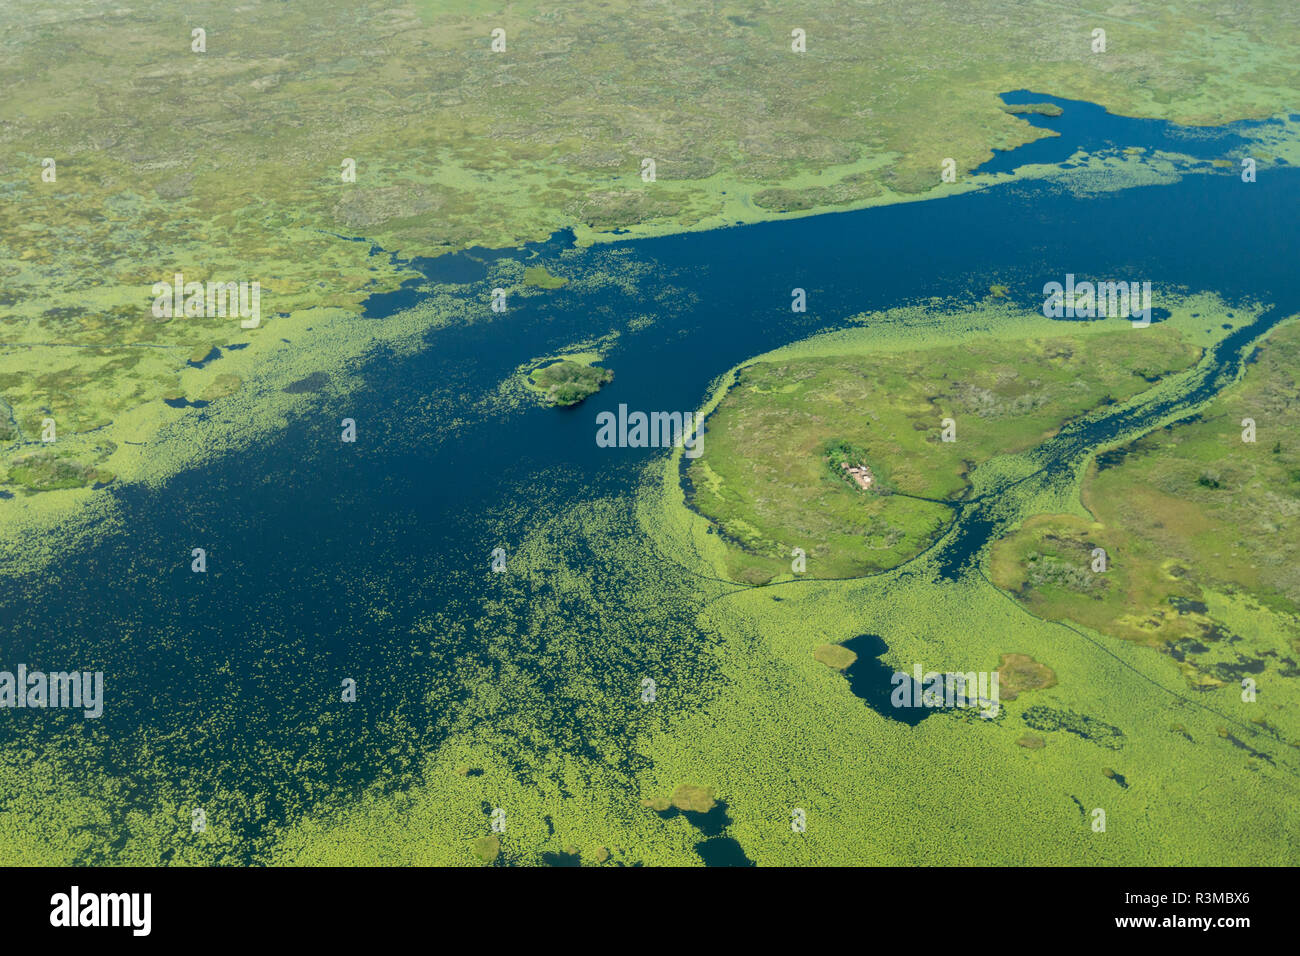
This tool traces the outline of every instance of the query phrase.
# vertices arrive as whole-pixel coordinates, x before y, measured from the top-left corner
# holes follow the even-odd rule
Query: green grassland
[[[1094,463],[1082,485],[1082,499],[1091,517],[1038,515],[991,550],[991,578],[1045,619],[1074,621],[1110,635],[1158,647],[1173,655],[1196,686],[1221,686],[1266,673],[1300,677],[1300,574],[1296,573],[1300,546],[1300,397],[1295,371],[1300,365],[1300,325],[1279,327],[1263,344],[1240,382],[1192,417],[1132,441]],[[1104,575],[1091,572],[1089,556],[1093,547],[1105,548],[1110,559]],[[1256,441],[1243,441],[1243,419],[1256,421]]]
[[[969,473],[994,457],[1025,450],[1054,433],[1062,423],[1104,404],[1127,400],[1161,377],[1194,364],[1201,352],[1163,322],[1135,349],[1132,328],[1072,335],[1065,330],[1012,347],[998,341],[946,346],[941,339],[906,354],[857,352],[835,357],[763,360],[741,368],[725,398],[709,418],[705,453],[688,467],[693,504],[733,545],[727,572],[737,580],[760,584],[789,571],[792,548],[805,549],[809,576],[848,577],[895,567],[927,547],[952,520],[950,503],[970,493]],[[828,464],[828,447],[850,442],[878,479],[864,491],[837,474],[839,456]],[[945,442],[940,435],[945,418],[954,421],[957,441]]]
[[[1209,2],[1085,11],[1038,2],[1031,13],[990,0],[915,4],[770,3],[666,10],[628,2],[565,5],[429,2],[396,5],[325,0],[308,8],[276,3],[118,4],[17,0],[0,8],[0,279],[0,459],[11,467],[47,416],[58,420],[65,480],[20,482],[30,469],[3,469],[10,490],[52,496],[40,507],[61,511],[85,505],[94,493],[62,486],[97,469],[125,480],[155,480],[150,458],[126,454],[127,441],[149,442],[174,422],[162,399],[191,393],[189,359],[199,348],[281,338],[291,317],[315,310],[356,311],[363,298],[412,276],[400,262],[370,254],[371,242],[402,255],[430,256],[476,244],[505,248],[573,226],[583,244],[609,237],[615,229],[651,234],[944,195],[1007,178],[962,176],[953,184],[939,183],[943,158],[967,172],[1000,150],[1049,134],[1006,112],[996,93],[1023,86],[1096,102],[1118,112],[1201,124],[1270,115],[1293,94],[1290,54],[1300,33],[1300,14],[1285,0],[1254,3],[1224,21]],[[224,319],[153,319],[148,288],[178,270],[191,280],[246,279],[263,283],[263,326],[253,331]],[[1272,155],[1294,154],[1293,129],[1277,130]],[[507,52],[490,53],[490,30],[507,30]],[[1108,30],[1107,53],[1091,53],[1091,30]],[[808,53],[791,52],[790,32],[807,30]],[[560,278],[534,271],[522,283],[549,287]],[[191,30],[207,30],[206,52],[191,51]],[[245,389],[265,373],[251,366],[236,373]],[[319,347],[315,335],[297,335],[295,353]],[[273,347],[250,349],[246,357],[278,361]],[[644,157],[657,161],[653,183],[639,176]],[[44,158],[56,160],[56,181],[40,178]],[[340,176],[345,159],[356,160],[356,182]]]

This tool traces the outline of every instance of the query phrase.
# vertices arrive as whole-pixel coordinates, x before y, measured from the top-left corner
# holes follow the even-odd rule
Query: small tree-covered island
[[[528,378],[532,387],[541,393],[547,403],[554,406],[573,406],[599,391],[602,386],[612,381],[614,376],[612,371],[598,366],[585,364],[567,359],[563,359],[554,363],[534,370]]]

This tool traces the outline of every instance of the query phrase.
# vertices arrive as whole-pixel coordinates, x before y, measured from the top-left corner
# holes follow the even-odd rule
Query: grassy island
[[[549,404],[557,406],[572,406],[579,403],[613,380],[613,372],[606,368],[563,359],[555,363],[536,370],[530,375],[530,381],[534,388],[541,391]]]
[[[568,282],[567,278],[549,273],[545,266],[532,266],[525,269],[523,281],[526,286],[547,289],[555,289],[563,287]]]
[[[1201,354],[1177,334],[1165,329],[1143,339],[1139,350],[1127,328],[1085,337],[1066,329],[1015,345],[977,338],[956,347],[940,339],[902,353],[845,350],[844,354],[769,358],[744,366],[708,421],[710,440],[703,455],[689,465],[690,503],[712,522],[727,543],[728,571],[733,580],[759,585],[788,570],[792,547],[804,547],[811,558],[807,574],[817,577],[849,577],[897,567],[931,545],[954,518],[953,505],[969,496],[972,471],[997,456],[1023,452],[1051,436],[1067,421],[1109,403],[1122,401],[1150,387],[1149,380],[1190,366]],[[954,423],[954,441],[943,440],[944,422]]]
[[[1064,111],[1061,107],[1052,103],[1032,103],[1030,104],[1016,104],[1003,106],[1003,110],[1011,115],[1034,114],[1052,117],[1060,116]]]

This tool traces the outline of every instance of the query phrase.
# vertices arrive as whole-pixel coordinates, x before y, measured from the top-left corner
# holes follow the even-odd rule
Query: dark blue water
[[[1020,118],[1037,127],[1055,132],[1058,136],[1041,139],[1009,151],[995,151],[995,157],[973,171],[977,173],[1011,172],[1023,166],[1034,164],[1060,164],[1070,167],[1069,158],[1081,150],[1091,154],[1133,147],[1186,155],[1207,164],[1213,160],[1246,155],[1251,133],[1260,127],[1280,120],[1246,121],[1215,127],[1188,127],[1164,121],[1137,119],[1112,114],[1096,104],[1056,97],[1026,90],[1003,93],[1001,98],[1009,105],[1049,103],[1062,108],[1062,114],[1054,117],[1035,113],[1018,114]],[[1223,171],[1230,175],[1240,174],[1239,164],[1234,163],[1232,168]]]
[[[397,290],[372,294],[362,303],[363,315],[368,318],[381,318],[413,306],[428,294],[434,284],[472,285],[487,279],[492,264],[501,260],[514,258],[530,261],[539,256],[548,258],[574,247],[575,235],[572,230],[565,229],[540,242],[526,244],[515,250],[495,250],[477,246],[435,257],[414,257],[407,259],[389,253],[390,262],[417,271],[422,275],[404,281]],[[377,255],[383,252],[377,247],[373,247],[370,254]]]
[[[913,727],[930,715],[931,710],[920,705],[924,688],[909,676],[905,675],[905,684],[909,687],[910,699],[916,706],[896,707],[893,703],[895,669],[879,659],[890,650],[885,641],[876,634],[863,634],[843,642],[843,646],[857,655],[857,659],[843,672],[852,692],[881,716]]]
[[[367,386],[344,401],[304,394],[304,411],[282,433],[153,490],[133,485],[110,489],[125,517],[121,530],[35,576],[10,581],[0,597],[7,663],[105,670],[108,704],[99,722],[51,712],[10,712],[0,724],[0,747],[33,747],[68,767],[103,766],[126,782],[108,813],[123,828],[129,809],[197,793],[230,822],[250,860],[263,851],[275,825],[321,806],[342,805],[366,788],[400,788],[419,781],[421,757],[452,732],[501,730],[501,745],[521,754],[515,770],[524,780],[548,753],[619,754],[610,770],[631,778],[646,767],[632,745],[636,735],[718,692],[708,633],[697,631],[698,580],[651,550],[629,510],[633,488],[651,450],[597,448],[594,415],[603,409],[684,410],[697,408],[713,378],[740,361],[860,313],[937,296],[976,303],[996,282],[1027,308],[1041,307],[1043,283],[1065,276],[1150,280],[1155,290],[1208,289],[1299,309],[1294,210],[1300,207],[1300,171],[1278,168],[1245,185],[1234,171],[1082,199],[1049,184],[1026,183],[935,201],[577,249],[565,233],[520,252],[480,251],[412,263],[425,276],[400,291],[372,296],[365,309],[378,322],[437,282],[459,285],[471,323],[429,332],[430,347],[413,357],[376,353],[362,372]],[[576,409],[494,409],[495,388],[525,361],[616,328],[623,332],[605,360],[616,381]],[[537,297],[513,297],[506,315],[490,314],[486,278],[493,259],[528,256],[575,282]],[[488,553],[500,544],[512,555],[526,528],[560,522],[548,546],[557,566],[581,569],[585,592],[566,587],[544,567],[493,576]],[[1149,146],[1172,132],[1098,112],[1088,123],[1115,123],[1115,142]],[[674,691],[660,708],[644,708],[637,699],[643,676],[671,674]],[[997,523],[995,511],[973,514],[959,546],[974,554]],[[565,522],[579,502],[604,501],[608,519],[601,529]],[[339,704],[339,681],[358,680],[359,704]],[[192,547],[208,549],[208,574],[189,572]],[[808,314],[789,312],[793,287],[808,290]],[[343,416],[357,421],[357,444],[338,441]],[[1078,454],[1090,437],[1065,434],[1064,457]],[[643,314],[655,323],[631,332],[625,323]],[[1208,370],[1205,389],[1220,388],[1225,375]],[[1092,134],[1070,127],[1078,145]]]

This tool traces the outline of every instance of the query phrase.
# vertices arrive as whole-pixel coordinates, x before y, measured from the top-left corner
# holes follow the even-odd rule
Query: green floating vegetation
[[[548,403],[558,406],[573,406],[599,391],[602,386],[612,381],[614,377],[613,372],[605,368],[564,359],[534,371],[530,377],[530,383],[541,392]]]

